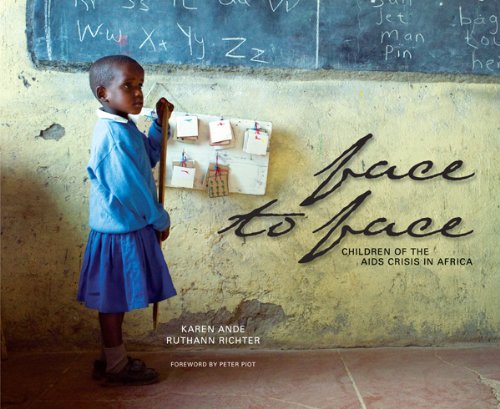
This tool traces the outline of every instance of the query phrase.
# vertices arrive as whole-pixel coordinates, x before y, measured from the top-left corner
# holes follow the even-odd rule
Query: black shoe
[[[106,361],[99,359],[100,360],[95,360],[94,363],[92,374],[92,379],[96,380],[100,380],[105,376],[106,372]]]
[[[103,386],[108,386],[121,384],[124,385],[146,385],[158,382],[159,378],[159,374],[152,368],[147,368],[144,362],[138,359],[133,359],[128,356],[128,361],[124,368],[119,373],[105,373]]]

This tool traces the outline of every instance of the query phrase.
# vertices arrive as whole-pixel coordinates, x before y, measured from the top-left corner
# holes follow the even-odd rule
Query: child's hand
[[[162,97],[163,98],[160,98],[156,104],[156,111],[158,116],[158,120],[157,120],[160,126],[163,124],[163,118],[165,112],[167,115],[167,122],[170,118],[171,114],[174,109],[174,105],[171,103],[166,99]],[[167,109],[168,106],[168,111]]]
[[[170,231],[170,227],[160,233],[160,239],[162,242],[166,240],[169,236]]]

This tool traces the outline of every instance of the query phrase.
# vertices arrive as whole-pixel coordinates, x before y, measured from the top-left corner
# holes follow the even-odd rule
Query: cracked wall
[[[167,206],[173,221],[172,232],[163,249],[179,295],[161,304],[159,332],[152,334],[151,310],[135,311],[127,316],[125,330],[129,341],[162,346],[162,336],[178,333],[181,323],[245,323],[249,333],[261,335],[264,347],[309,348],[390,345],[438,345],[455,342],[497,342],[500,335],[500,282],[498,244],[499,121],[500,87],[496,79],[403,74],[351,73],[262,72],[155,68],[146,70],[146,91],[161,82],[179,111],[273,121],[271,156],[266,197],[233,194],[213,201],[202,192],[167,189]],[[74,300],[87,233],[88,180],[85,170],[97,105],[90,92],[86,73],[39,70],[29,60],[25,36],[25,1],[0,3],[2,91],[0,129],[2,144],[2,323],[10,348],[94,348],[99,338],[95,312],[87,310]],[[313,233],[355,197],[369,189],[373,193],[351,220],[358,227],[378,217],[386,217],[402,228],[420,217],[431,216],[439,227],[452,217],[463,217],[462,230],[474,229],[474,234],[456,240],[438,235],[422,238],[357,235],[346,237],[340,246],[310,263],[298,264],[298,260],[314,246],[326,231]],[[349,180],[334,194],[310,207],[299,205],[326,176],[313,176],[368,132],[375,136],[352,162],[352,168],[361,173],[383,158],[403,172],[418,161],[431,160],[440,171],[454,160],[461,159],[465,164],[458,174],[476,173],[470,180],[451,182],[441,178],[420,182],[382,178]],[[291,232],[279,237],[258,236],[241,239],[230,232],[218,234],[231,216],[248,212],[276,198],[275,213],[305,212]],[[427,248],[432,258],[471,258],[473,265],[361,265],[362,257],[342,255],[342,248]],[[255,221],[247,231],[269,228],[281,219]]]

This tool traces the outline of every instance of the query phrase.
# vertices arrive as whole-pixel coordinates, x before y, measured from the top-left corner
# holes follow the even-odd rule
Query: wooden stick
[[[159,176],[158,197],[159,203],[164,204],[165,193],[166,175],[166,157],[167,153],[168,131],[168,117],[169,111],[168,104],[166,104],[165,109],[163,113],[162,124],[162,138],[160,160]],[[156,331],[158,322],[158,302],[155,302],[153,306],[153,330]],[[159,232],[158,237],[159,242],[161,246],[161,232]]]

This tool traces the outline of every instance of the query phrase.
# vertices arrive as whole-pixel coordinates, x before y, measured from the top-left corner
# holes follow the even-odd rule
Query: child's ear
[[[99,101],[103,102],[107,102],[107,95],[106,88],[103,86],[98,86],[96,90],[96,95]]]

